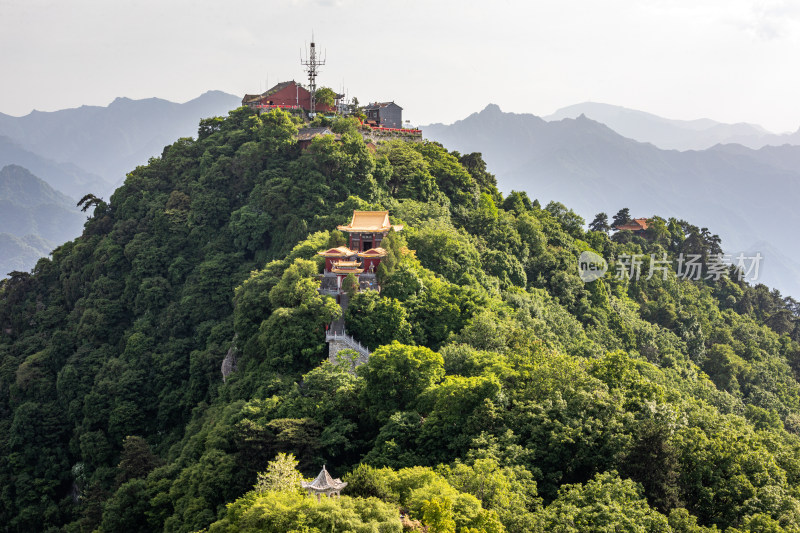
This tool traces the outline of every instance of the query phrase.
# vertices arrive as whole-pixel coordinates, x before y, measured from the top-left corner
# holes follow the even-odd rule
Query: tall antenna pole
[[[301,63],[305,68],[308,75],[309,85],[309,89],[311,94],[310,101],[310,114],[315,114],[315,108],[316,77],[318,73],[318,67],[324,65],[327,59],[317,59],[316,50],[313,33],[312,31],[312,38],[307,56],[305,60],[301,59]]]

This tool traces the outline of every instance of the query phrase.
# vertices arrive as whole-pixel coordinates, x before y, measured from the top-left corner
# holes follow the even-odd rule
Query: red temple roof
[[[647,218],[638,218],[630,221],[626,223],[621,225],[615,226],[615,229],[619,230],[638,231],[645,231],[648,227]]]

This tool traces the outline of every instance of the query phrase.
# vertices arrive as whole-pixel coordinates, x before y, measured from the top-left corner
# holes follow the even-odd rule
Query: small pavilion
[[[329,474],[324,465],[321,471],[315,479],[311,482],[301,482],[301,486],[308,491],[309,495],[315,495],[319,502],[321,495],[329,497],[335,496],[339,497],[341,490],[347,486],[347,482],[343,482],[338,478],[334,478]]]

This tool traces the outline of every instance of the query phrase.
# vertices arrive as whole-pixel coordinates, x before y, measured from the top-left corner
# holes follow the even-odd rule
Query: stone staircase
[[[337,361],[337,356],[340,351],[347,349],[354,350],[358,355],[353,362],[353,367],[366,363],[371,353],[367,348],[357,341],[351,336],[345,333],[339,333],[330,331],[326,333],[326,341],[329,346],[329,360],[336,365]]]

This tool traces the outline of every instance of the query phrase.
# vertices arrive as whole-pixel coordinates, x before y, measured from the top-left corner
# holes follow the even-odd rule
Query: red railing
[[[420,134],[422,133],[420,129],[393,128],[389,128],[380,126],[371,126],[371,129],[375,130],[384,131],[398,132],[403,133],[409,133]]]
[[[369,126],[372,130],[387,131],[416,134],[420,134],[423,132],[419,129],[407,128],[390,128],[377,125],[375,121],[371,121],[367,120],[366,122],[359,119],[359,122],[362,126],[365,125]]]
[[[255,108],[262,109],[271,109],[275,108],[286,109],[300,109],[300,105],[295,105],[265,104],[259,104],[254,106]]]

